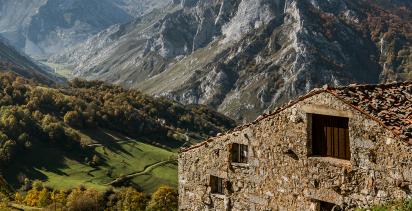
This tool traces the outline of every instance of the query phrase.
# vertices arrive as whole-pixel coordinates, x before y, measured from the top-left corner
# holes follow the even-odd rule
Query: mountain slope
[[[7,39],[17,48],[36,59],[44,59],[62,50],[86,39],[90,36],[106,28],[115,24],[127,22],[133,18],[143,14],[153,8],[165,6],[170,0],[143,1],[137,0],[89,0],[85,1],[81,0],[23,0],[19,1],[9,0],[0,0],[0,34]]]
[[[5,71],[9,71],[14,72],[18,74],[27,78],[33,79],[37,81],[42,83],[49,84],[63,81],[63,79],[56,76],[52,73],[48,72],[47,68],[42,67],[38,64],[30,59],[28,56],[23,55],[15,49],[2,38],[0,36],[0,71],[4,72]]]
[[[412,42],[411,6],[409,1],[400,0],[394,1],[385,0],[377,1],[333,0],[329,1],[279,0],[274,1],[260,0],[217,0],[199,1],[193,0],[176,2],[168,8],[156,12],[135,21],[105,31],[59,56],[53,57],[51,61],[72,67],[76,76],[92,79],[99,79],[129,87],[136,87],[150,94],[165,96],[186,103],[199,103],[209,105],[230,116],[239,120],[250,120],[265,111],[313,88],[326,84],[373,83],[397,80],[406,80],[412,78]]]
[[[128,90],[98,82],[72,81],[66,87],[57,89],[48,87],[29,81],[14,74],[0,74],[0,176],[4,176],[15,188],[22,186],[25,178],[32,180],[37,179],[45,181],[51,186],[61,189],[72,188],[83,184],[103,190],[111,185],[120,186],[128,183],[145,191],[150,192],[163,183],[177,185],[177,165],[174,161],[177,149],[183,145],[192,144],[235,126],[234,121],[203,106],[191,105],[184,105],[162,98],[153,98],[133,90]]]

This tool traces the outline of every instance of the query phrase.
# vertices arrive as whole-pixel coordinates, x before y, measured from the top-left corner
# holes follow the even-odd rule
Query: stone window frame
[[[312,136],[312,114],[321,115],[339,117],[348,118],[349,141],[349,150],[350,156],[349,156],[352,160],[353,154],[351,147],[352,143],[350,134],[351,132],[351,120],[353,117],[352,113],[349,111],[337,110],[324,105],[304,105],[301,109],[306,113],[306,117],[307,121],[306,126],[307,138],[306,136],[307,142],[307,157],[317,159],[325,159],[329,162],[338,163],[342,162],[346,165],[350,164],[350,160],[340,159],[341,158],[327,157],[321,157],[314,155],[313,154],[312,145],[313,147]]]

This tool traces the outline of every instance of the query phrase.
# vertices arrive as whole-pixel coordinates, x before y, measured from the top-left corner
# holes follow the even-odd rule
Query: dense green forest
[[[43,189],[50,193],[57,190],[71,190],[70,193],[78,189],[78,185],[85,185],[85,189],[106,192],[109,187],[119,188],[123,186],[133,187],[135,191],[150,193],[155,192],[162,184],[174,186],[177,184],[176,161],[176,151],[180,146],[192,144],[235,126],[234,121],[206,107],[197,105],[184,105],[159,97],[151,97],[134,90],[130,90],[96,81],[89,82],[76,79],[64,85],[53,87],[43,85],[10,73],[1,73],[0,78],[0,188],[3,193],[10,196],[17,192],[19,194],[17,201],[30,200],[30,191],[40,194]],[[33,187],[35,180],[42,180],[45,188]],[[23,203],[27,205],[36,205],[32,203]]]

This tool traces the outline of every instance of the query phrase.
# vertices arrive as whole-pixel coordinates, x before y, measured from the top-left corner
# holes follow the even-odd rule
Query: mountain
[[[21,0],[17,1],[13,0],[0,0],[0,34],[10,41],[13,46],[36,59],[46,59],[51,55],[61,51],[86,39],[90,36],[115,24],[124,23],[149,11],[153,8],[165,6],[170,0],[158,0],[154,1],[142,0]]]
[[[5,39],[0,37],[0,72],[9,71],[16,73],[27,78],[29,78],[45,84],[51,84],[57,82],[62,82],[63,80],[62,78],[58,77],[49,71],[47,67],[44,67],[36,62],[35,63],[32,59],[18,51],[9,44]]]
[[[331,0],[327,1],[317,0],[175,0],[172,5],[159,9],[125,24],[113,26],[103,31],[84,42],[50,59],[50,62],[61,64],[72,69],[75,76],[91,79],[98,79],[125,86],[140,89],[146,93],[170,98],[185,103],[197,103],[209,105],[240,121],[252,120],[259,114],[323,84],[341,85],[353,83],[373,83],[412,79],[412,21],[411,3],[407,0]]]

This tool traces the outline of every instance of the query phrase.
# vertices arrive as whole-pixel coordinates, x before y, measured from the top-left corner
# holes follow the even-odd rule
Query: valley
[[[53,189],[69,189],[83,185],[88,188],[93,188],[100,191],[104,191],[110,187],[130,186],[144,192],[151,193],[155,191],[160,185],[167,185],[177,188],[177,175],[176,152],[153,146],[142,141],[126,139],[125,137],[112,137],[105,133],[94,131],[87,131],[90,133],[97,134],[101,133],[105,135],[101,139],[94,137],[92,140],[100,144],[92,147],[93,151],[91,153],[99,157],[100,161],[96,167],[88,163],[93,161],[93,158],[81,153],[74,153],[65,151],[58,148],[45,145],[37,146],[24,156],[15,160],[6,170],[5,179],[10,182],[14,187],[19,188],[20,182],[18,181],[19,177],[38,179],[44,182],[45,185]],[[133,172],[141,172],[141,174],[128,177],[128,179],[121,182],[112,182],[129,175],[135,174]]]
[[[25,198],[19,204],[35,207],[44,207],[36,198],[41,190],[74,193],[76,189],[85,194],[89,191],[99,193],[121,194],[122,188],[129,187],[133,193],[148,195],[163,189],[164,185],[172,192],[177,186],[177,153],[180,147],[192,145],[208,137],[234,127],[235,121],[202,105],[185,105],[164,98],[148,96],[136,90],[129,90],[102,82],[74,79],[64,85],[47,85],[24,78],[12,72],[0,73],[0,158],[0,189],[1,194],[22,194]],[[45,202],[48,206],[51,202]]]
[[[90,203],[90,207],[111,210],[159,210],[155,202],[164,203],[156,196],[164,194],[171,196],[170,202],[177,210],[178,160],[180,150],[226,132],[235,127],[263,117],[278,107],[316,88],[410,81],[412,77],[412,2],[407,0],[147,0],[0,0],[0,210],[9,207],[41,209],[51,205],[81,210],[77,205]]]

